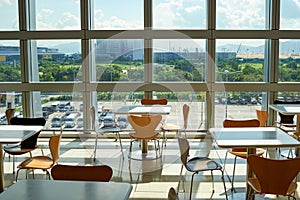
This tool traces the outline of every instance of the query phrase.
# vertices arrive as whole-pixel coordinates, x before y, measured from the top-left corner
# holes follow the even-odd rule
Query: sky
[[[205,29],[206,25],[206,0],[153,0],[153,27],[159,29],[163,28],[174,29]],[[143,29],[143,0],[94,0],[92,7],[93,14],[92,16],[94,29]],[[267,0],[217,0],[217,29],[230,29],[232,26],[235,29],[252,29],[263,30],[265,26],[265,9]],[[80,30],[80,0],[36,0],[35,5],[32,9],[31,15],[37,19],[36,25],[36,30]],[[300,0],[281,0],[282,5],[281,20],[281,29],[300,29]],[[0,0],[0,15],[4,20],[0,20],[0,30],[18,30],[17,4],[18,0]]]

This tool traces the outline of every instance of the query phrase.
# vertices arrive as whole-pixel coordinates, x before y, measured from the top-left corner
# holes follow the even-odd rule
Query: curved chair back
[[[183,125],[185,131],[187,128],[188,122],[188,118],[190,107],[186,104],[184,104],[183,107],[183,112],[184,126]]]
[[[260,127],[262,127],[266,126],[266,123],[268,119],[268,112],[265,110],[256,110],[257,119],[258,119],[260,123]]]
[[[112,177],[113,173],[113,171],[111,167],[106,165],[94,166],[81,166],[61,165],[55,165],[51,170],[51,174],[53,179],[56,180],[65,180],[86,181],[92,181],[109,182]]]
[[[129,115],[128,117],[128,121],[131,125],[135,131],[135,134],[139,136],[141,138],[147,138],[150,136],[152,136],[155,131],[155,130],[161,121],[162,120],[162,116],[160,115]]]
[[[187,162],[189,154],[189,152],[190,148],[188,140],[186,138],[182,138],[178,137],[178,142],[181,156],[180,154],[180,157],[182,162],[185,167],[186,167]]]
[[[260,125],[260,123],[258,119],[254,119],[242,120],[235,120],[225,119],[223,122],[223,127],[259,127]]]
[[[38,118],[25,118],[13,117],[10,121],[11,125],[23,125],[27,126],[36,125],[43,126],[46,124],[46,120],[42,117]],[[26,148],[30,149],[35,148],[36,144],[37,144],[37,140],[39,136],[40,132],[38,132],[32,136],[21,142],[21,148]]]
[[[57,163],[58,159],[59,159],[60,151],[60,147],[61,135],[54,135],[53,137],[52,135],[49,141],[49,146],[53,162],[53,164]]]
[[[167,105],[168,101],[167,99],[154,99],[156,100],[150,99],[142,99],[141,102],[142,105]]]
[[[282,195],[286,196],[287,194],[288,188],[290,184],[300,171],[300,158],[291,159],[283,160],[275,160],[257,156],[251,155],[247,159],[250,169],[254,172],[259,182],[261,189],[261,193],[266,194],[273,194]]]
[[[5,114],[8,126],[9,125],[11,124],[10,121],[14,116],[15,112],[15,108],[8,108],[7,110],[6,108]]]

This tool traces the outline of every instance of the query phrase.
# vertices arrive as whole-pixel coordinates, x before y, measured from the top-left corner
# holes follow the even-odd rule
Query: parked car
[[[110,112],[107,112],[106,116],[104,117],[102,121],[103,123],[102,122],[103,127],[112,127],[116,126],[115,116],[114,113]]]
[[[125,129],[128,125],[129,123],[126,116],[120,116],[117,118],[117,122],[118,126],[122,129]]]
[[[257,104],[258,103],[256,97],[252,97],[250,102],[252,103],[250,104]]]
[[[77,124],[77,128],[82,128],[83,126],[83,117],[81,116],[82,117],[78,117],[76,124]]]

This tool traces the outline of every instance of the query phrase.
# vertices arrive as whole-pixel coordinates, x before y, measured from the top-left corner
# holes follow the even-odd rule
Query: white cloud
[[[12,5],[12,0],[0,0],[0,7],[4,6],[8,6]]]
[[[296,5],[300,8],[300,0],[293,0]]]
[[[189,13],[195,12],[201,10],[201,6],[192,6],[194,7],[189,7],[185,8],[185,10],[188,14]]]

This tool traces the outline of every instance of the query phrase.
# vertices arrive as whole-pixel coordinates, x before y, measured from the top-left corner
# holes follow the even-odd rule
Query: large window
[[[266,1],[258,0],[217,0],[217,9],[216,14],[217,24],[216,29],[240,30],[257,30],[266,28]]]
[[[31,30],[80,30],[80,1],[76,0],[53,0],[49,1],[45,0],[30,0],[31,17],[30,26]]]
[[[153,27],[157,29],[205,29],[207,25],[207,17],[206,0],[198,0],[178,1],[178,2],[170,0],[153,0]]]
[[[122,0],[92,0],[92,4],[91,8],[92,12],[92,29],[105,30],[116,30],[120,29],[124,30],[133,29],[142,29],[144,20],[143,13],[143,1],[137,0],[126,1]]]
[[[251,40],[217,40],[216,44],[217,48],[216,55],[216,63],[217,68],[216,73],[216,80],[223,82],[260,82],[264,81],[264,60],[265,40],[253,39]]]
[[[167,120],[180,125],[182,118],[182,104],[190,104],[194,112],[188,128],[205,130],[214,126],[220,127],[224,118],[255,118],[255,108],[268,109],[268,103],[281,96],[294,99],[300,88],[299,68],[300,62],[299,35],[299,1],[257,0],[190,0],[184,1],[162,0],[132,0],[128,1],[118,0],[77,0],[51,1],[39,0],[19,1],[13,0],[0,3],[0,12],[3,19],[0,23],[0,90],[4,93],[18,93],[18,107],[24,116],[42,116],[51,118],[47,106],[57,103],[63,104],[70,101],[66,108],[80,112],[78,129],[90,129],[89,107],[97,104],[98,111],[102,112],[101,107],[112,111],[125,104],[137,104],[143,97],[167,98],[172,106],[172,112]],[[4,108],[17,105],[5,103],[1,104]],[[64,99],[71,96],[72,100]],[[257,103],[250,103],[256,99]]]

